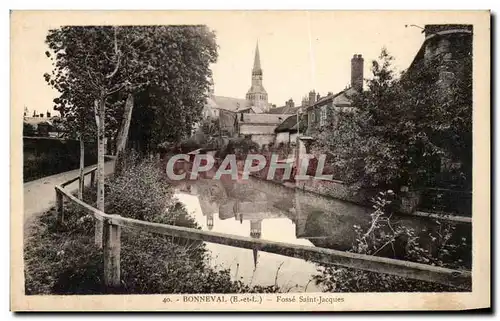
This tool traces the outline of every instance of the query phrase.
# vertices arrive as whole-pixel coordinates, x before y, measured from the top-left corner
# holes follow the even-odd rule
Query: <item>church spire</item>
[[[256,44],[255,56],[254,61],[253,72],[261,72],[260,55],[259,51],[258,40]]]
[[[252,84],[246,95],[246,99],[249,103],[250,106],[261,106],[262,110],[267,111],[269,107],[268,101],[268,97],[267,93],[264,88],[262,82],[263,78],[263,74],[260,61],[260,53],[259,51],[258,40],[256,44],[254,63],[252,71]]]

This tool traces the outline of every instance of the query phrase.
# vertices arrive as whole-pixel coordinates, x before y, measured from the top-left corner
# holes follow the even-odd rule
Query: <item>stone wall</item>
[[[252,136],[251,134],[251,139],[254,143],[255,141],[259,146],[268,145],[273,142],[274,142],[275,137],[274,134],[253,134]]]
[[[340,181],[331,180],[327,180],[309,179],[311,180],[297,181],[296,186],[298,188],[305,191],[312,192],[317,194],[335,198],[359,204],[368,205],[369,203],[369,194],[362,190],[356,191],[350,188],[345,184]]]
[[[276,127],[275,125],[268,125],[264,124],[260,125],[256,125],[240,123],[239,126],[239,134],[241,135],[266,134],[272,134],[274,137],[274,131]]]
[[[279,132],[281,133],[277,133],[275,143],[276,145],[280,143],[289,143],[290,141],[290,136],[289,132]]]

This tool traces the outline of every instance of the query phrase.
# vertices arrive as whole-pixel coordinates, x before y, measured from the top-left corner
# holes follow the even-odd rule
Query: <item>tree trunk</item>
[[[129,94],[127,98],[124,111],[123,120],[120,130],[118,134],[117,139],[116,158],[114,175],[119,175],[123,172],[125,165],[125,149],[127,144],[129,128],[130,126],[133,108],[133,103],[134,103],[132,94]]]
[[[84,179],[84,169],[85,165],[84,160],[84,141],[82,136],[84,135],[80,134],[80,140],[79,138],[80,144],[80,173],[79,178],[80,176],[79,184],[78,195],[79,199],[83,200]]]
[[[96,118],[97,125],[98,145],[97,177],[97,209],[104,212],[104,164],[105,142],[104,138],[105,134],[105,104],[104,97],[101,96],[99,100],[95,100]],[[99,220],[95,220],[95,242],[98,247],[102,249],[103,222]]]

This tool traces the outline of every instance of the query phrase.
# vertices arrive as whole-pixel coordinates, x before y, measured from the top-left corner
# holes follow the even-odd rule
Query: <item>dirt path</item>
[[[79,169],[74,170],[46,177],[25,183],[24,184],[24,226],[26,231],[37,216],[55,205],[55,192],[54,187],[79,175]],[[105,163],[105,175],[108,175],[112,173],[114,168],[114,161],[109,161]],[[71,191],[76,191],[78,187],[78,181],[77,181],[65,187]],[[90,174],[85,179],[85,184],[90,184]],[[86,171],[94,167],[95,165],[86,167]]]

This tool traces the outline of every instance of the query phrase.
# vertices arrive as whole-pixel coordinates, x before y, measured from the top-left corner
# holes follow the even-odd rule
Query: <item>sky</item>
[[[385,46],[396,59],[394,63],[397,70],[407,69],[420,47],[424,39],[421,29],[413,27],[405,28],[405,24],[418,24],[418,21],[405,21],[375,14],[368,15],[360,19],[355,19],[352,15],[330,12],[296,12],[289,16],[283,13],[241,13],[233,16],[228,20],[214,22],[208,26],[216,31],[219,48],[219,60],[213,67],[215,90],[216,95],[244,98],[251,83],[251,71],[253,64],[256,41],[259,43],[260,58],[263,71],[263,83],[271,103],[281,106],[291,97],[298,104],[310,90],[314,90],[322,95],[343,90],[350,82],[351,57],[355,54],[361,54],[364,58],[364,78],[370,77],[371,62],[379,56],[381,49]]]
[[[427,23],[440,23],[432,16],[399,13],[318,11],[275,11],[195,12],[188,13],[157,13],[146,16],[135,14],[134,24],[165,24],[190,23],[205,24],[216,32],[219,56],[217,63],[212,66],[216,95],[243,98],[251,85],[251,73],[257,40],[259,45],[264,87],[268,91],[269,102],[281,106],[291,97],[297,104],[312,89],[322,95],[343,90],[350,83],[350,60],[354,54],[360,54],[365,58],[364,69],[365,78],[370,77],[370,65],[372,60],[377,58],[384,45],[395,58],[394,65],[399,70],[405,70],[414,58],[424,39],[421,29],[414,27],[405,28],[405,24],[414,24],[422,27]],[[12,39],[16,54],[12,53],[13,64],[23,72],[16,72],[17,79],[23,86],[23,93],[19,92],[18,108],[23,109],[26,105],[32,114],[34,109],[40,112],[52,111],[53,105],[52,100],[57,94],[44,82],[43,73],[51,71],[51,64],[44,54],[47,48],[44,42],[48,29],[67,24],[75,24],[80,20],[88,24],[124,22],[125,16],[117,20],[116,15],[102,16],[95,14],[86,17],[66,15],[51,16],[33,13],[32,17],[22,19],[12,32],[22,36]]]

